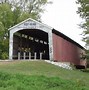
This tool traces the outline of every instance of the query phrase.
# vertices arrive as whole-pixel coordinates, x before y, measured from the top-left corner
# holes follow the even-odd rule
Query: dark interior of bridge
[[[27,60],[29,56],[29,52],[31,52],[31,59],[34,59],[34,54],[35,52],[37,56],[36,57],[38,60],[40,57],[40,53],[42,53],[42,59],[49,59],[49,50],[48,37],[48,33],[45,32],[41,30],[35,29],[30,29],[32,30],[26,29],[25,30],[21,30],[15,33],[13,39],[13,59],[17,59],[18,57],[18,52],[22,53],[21,54],[21,57],[19,58],[23,59],[23,53],[26,52],[26,58]]]

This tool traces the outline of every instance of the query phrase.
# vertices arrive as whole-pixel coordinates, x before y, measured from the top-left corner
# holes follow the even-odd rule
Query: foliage
[[[4,0],[0,2],[2,3],[1,4],[5,3],[9,3],[9,4],[11,7],[11,9],[14,13],[14,19],[16,22],[16,24],[20,22],[18,19],[20,18],[18,17],[22,17],[22,20],[29,18],[28,17],[38,20],[42,19],[40,17],[40,13],[42,13],[46,10],[44,9],[46,5],[52,3],[51,1],[45,0]],[[24,15],[24,14],[27,16],[26,18]]]
[[[82,24],[80,24],[81,27],[82,28],[84,29],[84,32],[83,32],[84,38],[83,38],[83,41],[85,41],[86,43],[87,50],[86,50],[87,52],[86,51],[87,54],[86,57],[89,59],[88,57],[89,57],[89,53],[87,53],[88,51],[87,50],[89,50],[89,0],[77,0],[77,4],[81,5],[78,7],[78,10],[77,12],[83,20],[84,19],[84,20]]]
[[[79,16],[85,19],[89,19],[89,0],[77,0],[77,3],[81,5],[80,6],[78,9],[78,13],[81,15]]]
[[[3,56],[3,55],[7,57],[5,54],[9,52],[7,52],[9,47],[7,43],[5,46],[3,42],[6,40],[7,42],[9,37],[8,29],[13,26],[22,21],[28,18],[32,18],[37,20],[41,20],[41,16],[40,14],[44,12],[45,5],[49,4],[50,2],[47,1],[49,0],[0,0],[0,52],[2,55],[1,54],[0,57],[1,59],[1,56]],[[2,48],[4,47],[5,49]],[[3,53],[2,52],[3,50]]]
[[[51,64],[49,64],[43,61],[14,61],[12,62],[4,62],[0,63],[0,90],[88,90],[89,88],[89,77],[88,73],[83,72],[74,70],[66,70],[58,67]],[[23,73],[20,72],[25,72]]]
[[[0,58],[3,59],[8,59],[8,45],[9,47],[8,43],[9,45],[8,39],[7,39],[0,41]]]
[[[8,53],[7,52],[3,52],[1,55],[1,57],[3,60],[8,59]]]

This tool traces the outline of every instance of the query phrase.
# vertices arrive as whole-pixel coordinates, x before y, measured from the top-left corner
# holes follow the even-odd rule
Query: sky
[[[74,2],[77,0],[50,0],[54,3],[50,5],[47,5],[45,9],[47,10],[43,13],[45,14],[42,14],[42,22],[48,25],[49,26],[50,26],[57,30],[61,32],[72,39],[78,43],[83,46],[85,46],[85,44],[82,40],[82,35],[79,34],[82,34],[83,30],[81,29],[80,29],[79,25],[82,21],[82,20],[76,12],[78,9],[77,7],[79,6]]]

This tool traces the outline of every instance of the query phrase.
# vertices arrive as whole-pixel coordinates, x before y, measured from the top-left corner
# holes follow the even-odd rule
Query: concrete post
[[[29,52],[29,61],[31,58],[31,52]]]
[[[35,61],[36,60],[37,54],[35,51],[34,56]]]
[[[26,52],[24,52],[24,61],[26,58]]]
[[[40,53],[40,60],[42,60],[42,53]]]
[[[18,60],[20,60],[20,52],[18,52]]]

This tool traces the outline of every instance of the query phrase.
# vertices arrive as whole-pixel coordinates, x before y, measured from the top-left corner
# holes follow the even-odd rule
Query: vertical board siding
[[[53,33],[53,56],[55,61],[65,62],[69,62],[75,64],[75,65],[79,65],[80,63],[80,56],[79,52],[81,51],[81,48],[80,48],[76,45],[70,42],[65,39],[64,39],[61,37]]]

